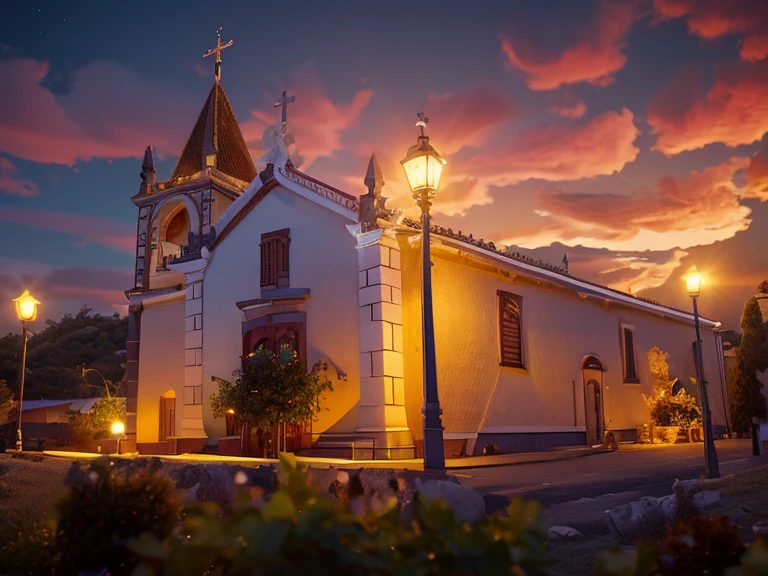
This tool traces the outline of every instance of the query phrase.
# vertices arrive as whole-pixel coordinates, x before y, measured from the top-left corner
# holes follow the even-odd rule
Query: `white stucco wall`
[[[642,394],[652,390],[646,356],[648,349],[658,346],[669,354],[670,376],[686,381],[695,374],[692,347],[695,335],[693,326],[612,304],[607,308],[593,299],[582,300],[575,292],[540,286],[520,278],[512,280],[499,274],[467,266],[466,259],[433,249],[433,294],[439,393],[446,433],[474,433],[505,428],[519,432],[562,431],[585,425],[582,360],[588,354],[597,355],[608,370],[602,376],[606,429],[631,429],[648,420],[648,412]],[[422,371],[419,252],[417,244],[403,249],[403,304],[406,399],[409,425],[416,438],[421,438]],[[522,296],[523,345],[525,370],[499,366],[498,289]],[[714,423],[725,424],[715,333],[703,333],[705,373],[710,383],[710,400]],[[634,324],[639,385],[623,383],[620,337],[620,323]]]
[[[155,306],[146,306],[141,314],[141,329],[137,420],[137,443],[158,442],[160,398],[166,391],[173,389],[176,393],[176,434],[181,435],[182,391],[184,383],[184,324],[185,306],[182,292],[177,302]]]
[[[216,387],[210,376],[229,379],[241,363],[243,312],[236,307],[237,302],[260,298],[260,245],[262,233],[290,227],[290,288],[310,288],[310,298],[302,305],[306,315],[306,340],[307,364],[310,368],[316,361],[325,361],[329,364],[328,375],[335,390],[326,394],[325,408],[312,428],[316,432],[322,432],[335,425],[339,431],[353,431],[357,421],[356,408],[359,398],[358,308],[358,271],[354,237],[344,227],[351,221],[279,186],[268,193],[213,251],[205,276],[203,288],[203,409],[205,430],[214,443],[225,431],[224,421],[212,418],[209,400]],[[346,382],[338,380],[334,365],[349,376]]]

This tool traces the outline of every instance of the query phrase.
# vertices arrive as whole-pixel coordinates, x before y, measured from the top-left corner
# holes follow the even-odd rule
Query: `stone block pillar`
[[[203,375],[202,362],[203,340],[203,272],[187,274],[185,313],[185,378],[182,399],[182,414],[181,437],[186,438],[207,438],[203,424],[203,395],[202,391]]]
[[[358,234],[359,291],[360,407],[356,433],[409,432],[406,416],[403,371],[402,307],[401,290],[400,250],[395,240],[384,233],[382,228]]]
[[[126,345],[126,403],[125,442],[123,449],[127,452],[135,451],[137,436],[137,419],[140,341],[141,304],[130,304],[128,314],[128,329]]]

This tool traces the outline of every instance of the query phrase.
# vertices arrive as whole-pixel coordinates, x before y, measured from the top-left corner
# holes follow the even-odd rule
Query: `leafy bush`
[[[158,538],[166,538],[177,525],[181,511],[181,503],[178,499],[171,481],[147,468],[140,470],[128,469],[126,474],[116,472],[112,467],[113,463],[105,458],[95,461],[87,471],[74,483],[69,492],[58,505],[59,521],[57,529],[56,546],[60,554],[58,569],[62,573],[76,573],[83,569],[99,570],[108,567],[111,574],[130,574],[135,557],[124,545],[126,540],[144,533],[151,534]]]
[[[241,368],[234,373],[235,383],[218,378],[219,390],[211,396],[211,407],[214,417],[224,417],[229,410],[233,410],[241,424],[267,430],[273,425],[282,422],[288,424],[303,424],[313,419],[320,410],[320,399],[322,392],[333,389],[318,364],[308,373],[295,354],[278,355],[262,347],[242,359]]]
[[[95,438],[109,437],[111,424],[116,420],[125,421],[125,397],[103,397],[95,404],[89,413],[71,412],[68,424],[58,439],[57,444],[61,446],[69,446],[86,444]]]
[[[0,510],[0,574],[16,575],[37,574],[51,574],[54,560],[54,544],[55,526],[51,524],[33,522],[18,513]]]
[[[669,381],[668,354],[655,346],[646,353],[653,384],[653,394],[649,396],[642,395],[649,409],[652,423],[657,426],[680,426],[686,428],[697,424],[700,419],[696,400],[682,389],[675,395],[672,389],[674,381]]]
[[[232,516],[223,520],[215,506],[203,505],[187,513],[181,535],[164,539],[145,534],[128,545],[144,561],[136,570],[143,574],[299,575],[306,574],[349,576],[401,574],[437,575],[462,574],[494,574],[543,575],[550,561],[544,550],[547,537],[546,526],[538,504],[517,499],[508,507],[509,517],[492,516],[473,526],[459,524],[446,503],[417,496],[401,511],[394,497],[388,502],[360,498],[335,500],[311,488],[306,474],[284,455],[281,459],[281,486],[267,503],[258,495],[253,499],[244,493],[240,495],[240,505]]]

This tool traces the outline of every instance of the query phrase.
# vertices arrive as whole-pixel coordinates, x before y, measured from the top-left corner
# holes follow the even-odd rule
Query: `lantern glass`
[[[12,299],[16,306],[17,317],[23,322],[29,322],[35,320],[37,313],[37,305],[41,303],[31,296],[29,292],[26,289],[23,294],[17,298]]]
[[[111,434],[117,436],[125,434],[125,426],[123,422],[119,421],[114,421],[111,426]]]
[[[416,192],[426,188],[435,191],[439,188],[440,179],[444,162],[438,155],[429,153],[415,156],[402,162],[411,190]]]
[[[701,285],[703,280],[702,275],[697,272],[693,272],[686,276],[685,280],[686,284],[686,288],[690,297],[698,297],[700,294]]]

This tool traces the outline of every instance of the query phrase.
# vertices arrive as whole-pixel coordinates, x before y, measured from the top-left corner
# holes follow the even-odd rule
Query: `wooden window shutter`
[[[267,289],[286,288],[290,286],[289,269],[289,260],[290,228],[262,234],[261,241],[261,259],[260,286]]]
[[[521,310],[522,298],[517,295],[501,291],[498,293],[499,299],[499,320],[501,365],[505,366],[523,368],[522,323]]]

